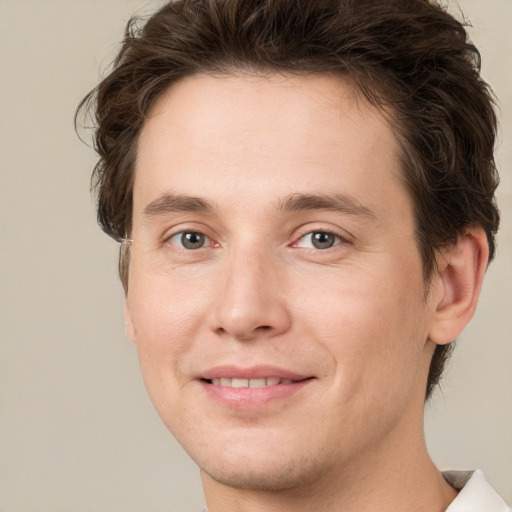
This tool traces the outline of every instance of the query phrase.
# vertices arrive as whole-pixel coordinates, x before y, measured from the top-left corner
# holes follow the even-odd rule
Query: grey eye
[[[169,239],[170,243],[179,247],[189,250],[193,250],[202,248],[206,245],[210,243],[210,241],[208,237],[202,233],[198,232],[190,231],[182,231],[174,235]]]
[[[315,248],[320,249],[325,249],[333,247],[336,243],[338,237],[332,233],[324,232],[314,232],[310,234],[311,238],[311,243]]]
[[[328,249],[337,245],[341,243],[342,239],[339,235],[326,231],[313,231],[308,233],[301,237],[295,245],[297,247],[322,250],[323,249]]]

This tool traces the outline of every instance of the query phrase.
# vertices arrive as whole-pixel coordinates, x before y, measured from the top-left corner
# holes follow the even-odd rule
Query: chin
[[[292,464],[283,466],[279,468],[274,467],[258,468],[260,469],[245,468],[237,470],[226,470],[225,468],[215,467],[210,471],[203,469],[213,480],[226,486],[233,488],[260,491],[272,491],[270,492],[289,490],[307,485],[313,480],[311,473],[314,473],[309,466],[307,461],[297,461]]]
[[[326,470],[326,465],[305,456],[289,455],[285,457],[283,453],[278,459],[274,454],[260,453],[256,455],[244,454],[216,457],[214,461],[206,460],[202,457],[193,457],[203,472],[216,482],[232,488],[261,491],[283,491],[305,486],[316,481]]]

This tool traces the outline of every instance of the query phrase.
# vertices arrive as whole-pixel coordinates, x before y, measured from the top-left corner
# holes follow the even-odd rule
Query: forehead
[[[179,81],[168,89],[158,100],[144,125],[139,139],[136,166],[134,198],[136,209],[166,191],[193,196],[201,195],[198,191],[221,198],[229,193],[244,203],[267,198],[275,204],[283,197],[293,193],[345,193],[360,202],[370,202],[381,193],[384,185],[397,185],[400,181],[399,150],[392,130],[382,112],[367,101],[350,82],[341,77],[328,75],[214,76],[198,74]],[[384,173],[386,184],[378,177]]]

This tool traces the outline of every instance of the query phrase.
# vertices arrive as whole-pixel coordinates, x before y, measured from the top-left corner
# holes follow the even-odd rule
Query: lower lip
[[[314,379],[307,379],[305,380],[272,386],[251,388],[247,387],[236,388],[212,384],[205,381],[200,381],[205,392],[212,398],[228,408],[247,410],[262,408],[273,402],[291,397],[310,384]]]

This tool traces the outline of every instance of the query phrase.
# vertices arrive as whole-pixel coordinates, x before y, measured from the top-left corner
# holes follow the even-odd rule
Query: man
[[[426,0],[187,0],[168,3],[139,30],[131,23],[113,70],[87,99],[95,107],[99,220],[106,232],[121,242],[120,274],[126,293],[125,309],[127,330],[137,348],[147,389],[162,420],[200,467],[208,511],[417,511],[510,510],[479,474],[439,473],[427,453],[423,432],[423,407],[440,377],[451,346],[473,315],[500,219],[493,196],[498,180],[493,158],[496,121],[489,89],[479,76],[479,54],[467,39],[464,27],[437,4]]]

